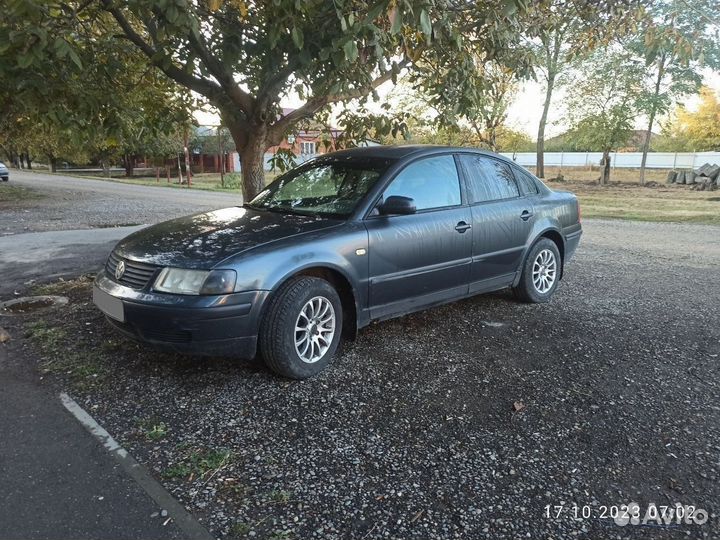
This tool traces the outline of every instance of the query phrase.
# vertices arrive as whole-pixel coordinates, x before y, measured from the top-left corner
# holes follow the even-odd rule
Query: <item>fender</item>
[[[337,230],[325,231],[321,230],[287,240],[278,241],[256,247],[222,262],[224,267],[228,263],[237,268],[237,276],[236,291],[248,291],[259,290],[273,292],[294,275],[312,268],[325,268],[337,272],[349,283],[355,302],[357,316],[364,310],[367,301],[368,291],[368,261],[367,256],[368,238],[367,231],[361,222],[349,222],[342,226],[346,228],[343,235],[338,235]],[[360,256],[358,250],[365,250]]]
[[[529,240],[524,249],[521,260],[522,262],[516,273],[513,283],[513,287],[517,286],[520,280],[522,273],[522,269],[525,263],[528,253],[538,240],[549,232],[555,233],[561,238],[562,246],[559,248],[562,254],[564,250],[565,239],[561,231],[560,224],[558,220],[550,217],[546,217],[539,220],[534,224],[531,232],[528,236]],[[564,271],[564,262],[565,258],[561,256],[562,263],[561,265],[560,280]]]

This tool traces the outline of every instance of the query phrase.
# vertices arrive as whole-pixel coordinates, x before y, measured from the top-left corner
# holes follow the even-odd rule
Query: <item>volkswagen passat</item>
[[[488,291],[511,287],[519,299],[529,302],[547,302],[555,291],[581,236],[578,201],[573,194],[553,191],[521,167],[497,154],[463,148],[409,146],[361,148],[328,154],[284,174],[243,207],[227,208],[164,222],[134,233],[118,243],[95,282],[93,299],[112,324],[134,338],[181,352],[252,357],[258,352],[272,370],[287,377],[305,378],[320,372],[331,360],[342,336],[350,337],[367,324]]]

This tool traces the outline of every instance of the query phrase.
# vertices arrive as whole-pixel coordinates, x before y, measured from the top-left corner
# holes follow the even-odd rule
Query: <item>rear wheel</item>
[[[556,244],[551,239],[543,238],[536,243],[530,250],[524,263],[521,277],[517,286],[513,288],[516,297],[522,301],[532,303],[544,303],[550,300],[558,285],[562,263],[559,251]]]
[[[321,371],[331,362],[340,341],[342,325],[342,306],[339,296],[331,284],[320,278],[302,276],[291,280],[282,286],[272,297],[266,314],[262,322],[259,336],[261,354],[268,367],[278,374],[295,379],[303,379],[315,375]]]

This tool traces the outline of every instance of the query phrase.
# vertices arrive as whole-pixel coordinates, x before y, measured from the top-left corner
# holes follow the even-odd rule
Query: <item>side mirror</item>
[[[381,215],[407,215],[416,213],[416,206],[413,198],[402,196],[397,196],[393,195],[386,198],[382,205],[379,206],[378,210]]]

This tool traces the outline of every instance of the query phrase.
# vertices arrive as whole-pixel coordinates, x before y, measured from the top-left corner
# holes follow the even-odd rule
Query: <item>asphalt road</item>
[[[139,225],[153,223],[194,212],[242,204],[242,194],[237,194],[190,189],[138,185],[107,181],[12,170],[10,185],[18,185],[33,189],[44,198],[23,203],[1,206],[0,235],[15,234],[29,232]]]
[[[142,539],[147,540],[184,538],[172,522],[163,527],[164,520],[157,515],[162,511],[139,486],[122,471],[110,455],[63,408],[54,389],[44,384],[20,362],[20,355],[12,356],[0,345],[0,378],[3,387],[0,393],[0,471],[0,539],[7,540],[35,539],[48,540],[76,538],[97,540]]]
[[[91,270],[97,267],[105,260],[117,241],[144,226],[138,226],[37,232],[0,236],[0,298],[12,296],[37,282],[43,282],[69,275],[77,275],[80,260],[86,269]]]

